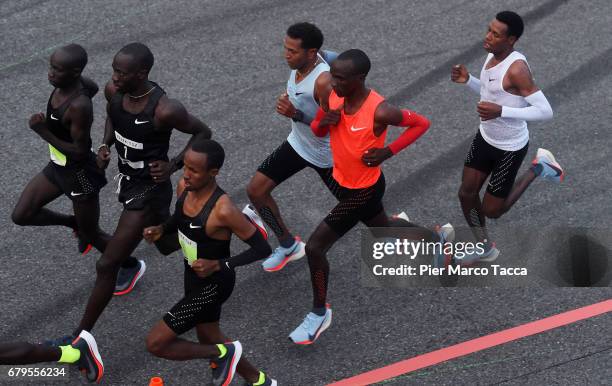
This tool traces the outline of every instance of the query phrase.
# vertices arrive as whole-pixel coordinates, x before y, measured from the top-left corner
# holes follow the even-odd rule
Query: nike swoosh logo
[[[137,119],[135,119],[135,124],[138,125],[146,123],[150,122],[148,121],[140,121]]]
[[[228,269],[231,269],[228,262],[226,260],[225,264]]]
[[[295,95],[298,96],[304,94],[304,92],[297,93],[296,91]]]
[[[59,120],[59,118],[54,117],[52,113],[50,116],[50,118],[53,120]]]
[[[76,193],[72,191],[71,190],[71,194],[70,192],[71,196],[75,197],[73,196],[79,196],[85,194],[84,192]]]
[[[557,177],[561,175],[561,172],[556,166],[546,162],[544,163],[549,166],[551,168],[557,173],[556,175]]]
[[[200,226],[195,226],[191,223],[190,222],[189,227],[192,229],[202,228],[201,224]]]
[[[489,80],[490,82],[496,80],[496,78],[494,79],[489,78]]]
[[[366,129],[367,127],[356,128],[352,126],[351,126],[350,130],[354,132],[360,131]]]
[[[128,200],[125,201],[125,204],[128,204],[135,199],[137,198],[134,198],[136,197],[132,198]]]

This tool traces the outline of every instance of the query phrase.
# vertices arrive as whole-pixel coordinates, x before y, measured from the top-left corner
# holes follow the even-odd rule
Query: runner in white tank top
[[[484,252],[466,256],[456,263],[466,265],[481,261],[490,262],[497,258],[499,251],[489,239],[485,225],[485,217],[498,218],[508,211],[537,176],[556,182],[561,182],[565,173],[549,150],[538,149],[532,166],[514,183],[519,169],[528,149],[529,136],[527,121],[552,119],[553,112],[545,96],[535,84],[525,56],[514,50],[514,45],[523,32],[523,20],[515,12],[505,11],[497,14],[489,26],[484,43],[485,50],[489,52],[478,79],[468,73],[464,65],[454,65],[451,72],[451,78],[454,82],[467,84],[469,88],[480,95],[477,111],[481,120],[479,130],[472,143],[465,162],[459,197],[464,215],[478,242],[484,243]],[[489,183],[482,202],[479,194],[484,183],[490,175]]]

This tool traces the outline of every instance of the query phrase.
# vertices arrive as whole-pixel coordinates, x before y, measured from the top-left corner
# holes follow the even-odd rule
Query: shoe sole
[[[250,206],[251,205],[246,205],[242,211],[249,219],[249,220],[257,229],[262,235],[266,241],[268,238],[268,233],[263,222],[260,217]]]
[[[226,379],[222,385],[223,386],[228,386],[232,381],[235,374],[237,365],[241,357],[242,353],[242,347],[241,342],[237,341],[233,343],[235,348],[234,354],[232,358],[232,360],[230,364],[230,371],[227,378]]]
[[[113,293],[114,296],[120,296],[125,295],[132,291],[138,281],[144,274],[146,270],[146,264],[143,260],[139,260],[142,264],[142,266],[141,271],[140,269],[138,273],[132,280],[132,281],[128,287],[124,290],[116,292]]]
[[[539,148],[536,153],[536,157],[532,162],[533,166],[534,165],[538,164],[538,159],[543,156],[549,158],[552,162],[553,165],[557,167],[561,171],[560,180],[559,182],[563,182],[565,175],[565,174],[564,170],[556,160],[553,154],[549,150],[541,148]]]
[[[98,375],[95,381],[96,383],[100,383],[104,373],[104,367],[102,359],[98,349],[97,344],[94,337],[87,331],[83,330],[79,335],[73,342],[73,344],[77,343],[81,338],[85,340],[88,346],[90,353],[94,359],[96,365],[98,369]]]
[[[301,259],[305,254],[305,245],[300,239],[299,243],[300,243],[298,252],[288,256],[283,259],[277,266],[269,268],[264,268],[265,271],[270,272],[275,272],[280,270],[284,268],[287,263]]]
[[[499,256],[500,255],[500,251],[496,248],[494,248],[492,252],[492,255],[486,258],[482,258],[477,261],[481,262],[492,262],[496,260]]]
[[[323,322],[323,324],[319,328],[316,333],[314,338],[315,339],[298,342],[294,342],[295,344],[302,345],[309,345],[314,343],[322,333],[323,332],[330,327],[332,320],[332,311],[328,304],[326,305],[329,310],[330,314],[329,315],[329,319]],[[293,341],[291,338],[290,339]]]

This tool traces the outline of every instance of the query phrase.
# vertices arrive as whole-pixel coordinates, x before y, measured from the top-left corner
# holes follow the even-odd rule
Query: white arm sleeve
[[[510,118],[521,119],[527,121],[550,120],[553,116],[553,111],[547,99],[541,90],[540,90],[524,98],[526,102],[530,104],[530,106],[522,108],[515,108],[504,106],[502,108],[501,118]]]
[[[481,84],[479,79],[469,74],[469,77],[467,82],[466,83],[467,86],[473,91],[479,95],[480,95],[480,88]]]

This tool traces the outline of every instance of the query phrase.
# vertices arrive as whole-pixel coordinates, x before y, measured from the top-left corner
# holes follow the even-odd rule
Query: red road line
[[[329,386],[352,386],[369,385],[373,383],[380,382],[443,362],[502,344],[586,319],[612,311],[612,298],[608,300],[524,324],[451,346],[427,353],[345,379],[329,384]]]

